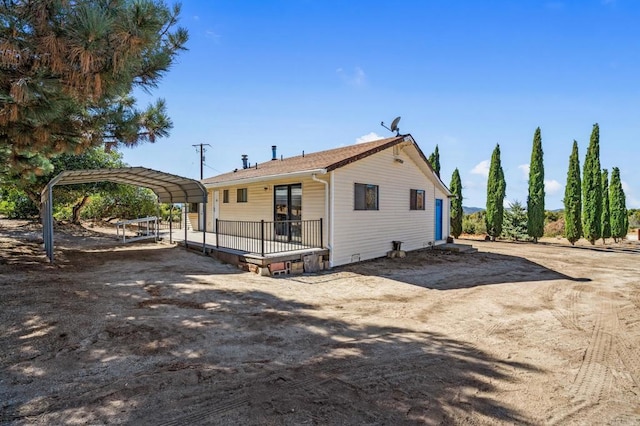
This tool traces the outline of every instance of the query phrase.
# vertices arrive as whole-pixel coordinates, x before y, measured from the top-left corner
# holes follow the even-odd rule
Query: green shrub
[[[92,196],[90,200],[82,211],[81,216],[84,219],[108,219],[112,218],[129,219],[157,215],[157,196],[150,190],[145,188],[135,187],[128,185],[120,185],[118,190]]]
[[[38,208],[24,192],[12,187],[0,187],[0,214],[5,216],[10,219],[29,219],[38,218],[39,214]]]
[[[159,205],[160,213],[160,217],[162,221],[169,221],[172,215],[173,222],[179,222],[181,219],[181,207],[178,205],[174,205],[173,210],[173,214],[171,215],[171,204],[167,203],[163,203]]]
[[[479,211],[474,213],[463,216],[463,220],[462,227],[463,233],[471,235],[479,235],[486,234],[485,211]]]
[[[545,225],[554,222],[558,221],[560,218],[564,218],[564,211],[562,210],[560,211],[545,211]]]

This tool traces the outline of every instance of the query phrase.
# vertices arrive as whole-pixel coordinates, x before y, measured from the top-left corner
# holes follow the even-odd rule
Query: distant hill
[[[484,208],[472,207],[463,206],[463,213],[466,214],[471,214],[479,211],[483,211],[485,210]]]

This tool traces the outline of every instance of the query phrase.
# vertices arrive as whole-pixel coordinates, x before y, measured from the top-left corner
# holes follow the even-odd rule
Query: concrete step
[[[470,245],[453,243],[448,243],[435,246],[434,249],[454,252],[461,253],[469,254],[474,253],[478,251],[477,249]]]

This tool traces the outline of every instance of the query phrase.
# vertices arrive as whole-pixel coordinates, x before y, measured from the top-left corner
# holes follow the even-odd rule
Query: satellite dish
[[[396,136],[399,136],[399,131],[398,124],[401,118],[402,117],[398,116],[393,121],[390,128],[385,125],[384,122],[381,122],[381,126],[392,132],[396,132]]]
[[[399,136],[399,131],[398,124],[401,118],[402,117],[398,116],[393,121],[391,125],[391,129],[392,133],[394,130]]]

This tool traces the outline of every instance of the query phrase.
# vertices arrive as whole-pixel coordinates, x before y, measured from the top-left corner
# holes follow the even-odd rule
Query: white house
[[[215,233],[217,222],[247,224],[264,221],[274,237],[303,245],[312,240],[327,250],[329,266],[336,266],[383,256],[392,249],[394,240],[402,242],[402,250],[410,251],[444,243],[449,234],[451,193],[433,170],[424,154],[409,134],[288,158],[277,158],[274,146],[272,160],[251,165],[245,155],[242,168],[201,181],[208,191],[207,219],[206,230]],[[308,223],[319,224],[310,231],[305,230]]]

